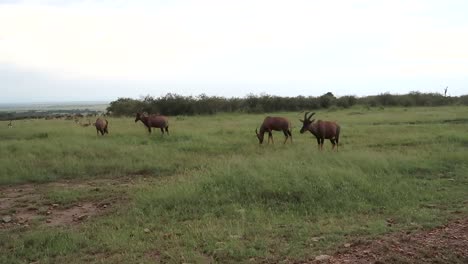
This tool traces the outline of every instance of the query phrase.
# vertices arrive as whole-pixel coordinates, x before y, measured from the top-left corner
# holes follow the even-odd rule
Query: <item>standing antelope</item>
[[[270,142],[270,138],[273,144],[274,144],[272,133],[273,130],[278,131],[283,131],[285,138],[284,144],[286,143],[288,138],[290,137],[291,144],[292,142],[291,124],[288,119],[281,117],[273,117],[267,116],[264,120],[260,128],[260,134],[256,129],[255,131],[260,144],[264,143],[263,142],[265,132],[268,132],[269,136],[268,137],[268,145]]]
[[[315,119],[311,120],[309,119],[316,113],[312,113],[307,117],[308,112],[306,112],[304,116],[304,120],[299,120],[304,124],[300,131],[301,134],[308,130],[316,137],[318,145],[319,150],[323,150],[324,139],[329,139],[333,145],[332,150],[336,147],[337,152],[338,151],[338,147],[340,131],[340,126],[334,122],[318,120],[318,121],[314,123]]]
[[[8,124],[8,128],[12,128],[13,127],[11,119]]]
[[[147,116],[141,113],[136,113],[135,123],[140,120],[148,129],[148,130],[151,135],[151,127],[160,128],[163,136],[164,134],[164,129],[169,136],[168,126],[169,126],[168,118],[166,116],[160,115],[153,115]]]
[[[94,124],[96,128],[97,134],[98,136],[100,131],[102,137],[106,132],[106,134],[110,133],[108,131],[108,121],[106,119],[98,118]]]

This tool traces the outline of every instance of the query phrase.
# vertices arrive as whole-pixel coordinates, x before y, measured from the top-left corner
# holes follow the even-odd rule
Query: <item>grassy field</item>
[[[31,201],[23,201],[24,205],[33,204],[38,208],[55,203],[64,208],[87,202],[96,203],[107,201],[111,206],[102,213],[77,224],[50,227],[37,220],[26,227],[19,225],[0,229],[0,263],[27,263],[37,261],[41,263],[152,263],[156,261],[175,263],[218,263],[302,261],[323,253],[329,253],[346,241],[401,230],[429,227],[468,213],[468,107],[408,108],[365,109],[357,108],[316,113],[317,119],[337,121],[341,125],[340,152],[331,152],[331,144],[326,140],[324,152],[317,151],[316,141],[310,133],[299,135],[301,113],[273,113],[290,118],[293,123],[293,144],[282,145],[283,133],[274,133],[275,145],[259,145],[254,132],[266,115],[222,114],[212,116],[170,117],[170,136],[162,137],[157,130],[150,137],[141,123],[134,124],[134,118],[108,118],[110,135],[97,137],[93,127],[84,128],[66,120],[26,120],[14,122],[14,128],[7,128],[7,122],[0,122],[0,184],[4,193],[10,188],[31,188],[36,191]],[[0,206],[0,215],[15,214],[14,209]]]

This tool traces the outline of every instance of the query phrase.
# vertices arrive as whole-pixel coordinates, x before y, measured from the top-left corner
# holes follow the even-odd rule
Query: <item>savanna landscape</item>
[[[459,105],[431,107],[367,107],[356,105],[349,108],[317,109],[314,118],[335,121],[341,125],[339,152],[333,151],[329,140],[325,140],[323,152],[318,150],[316,139],[309,132],[299,134],[303,112],[241,113],[218,113],[210,115],[169,115],[170,135],[161,135],[158,128],[150,135],[145,127],[132,116],[107,116],[109,134],[97,135],[94,126],[83,127],[64,119],[33,119],[15,120],[10,128],[7,120],[0,123],[0,263],[320,263],[468,263],[468,107]],[[272,132],[276,144],[259,144],[255,132],[266,115],[287,117],[291,122],[293,143],[282,144],[284,137],[282,132]]]
[[[468,8],[468,1],[402,1],[348,0],[326,1],[236,1],[190,0],[158,1],[0,0],[0,264],[157,263],[203,263],[428,264],[468,264]]]

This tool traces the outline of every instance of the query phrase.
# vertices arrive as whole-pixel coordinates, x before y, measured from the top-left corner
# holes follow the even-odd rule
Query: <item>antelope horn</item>
[[[305,112],[304,116],[304,120],[307,120],[307,114],[310,112],[306,111],[308,112]]]
[[[315,116],[315,112],[313,113],[311,113],[307,119],[307,120],[311,120],[310,119],[314,114]]]

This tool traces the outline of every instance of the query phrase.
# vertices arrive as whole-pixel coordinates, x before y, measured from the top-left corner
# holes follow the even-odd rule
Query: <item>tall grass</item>
[[[170,137],[161,137],[158,131],[149,137],[140,123],[136,124],[130,119],[110,119],[110,136],[97,137],[92,129],[77,127],[64,121],[25,121],[15,127],[15,131],[2,128],[0,132],[0,182],[5,184],[35,181],[41,182],[66,178],[82,178],[131,176],[156,178],[151,184],[136,184],[127,192],[130,202],[117,207],[112,215],[103,216],[74,229],[36,229],[28,231],[0,231],[8,240],[0,239],[2,260],[9,262],[42,260],[54,262],[84,262],[97,255],[96,262],[200,262],[215,261],[220,263],[257,261],[307,260],[348,237],[371,236],[395,230],[434,225],[452,216],[451,211],[467,212],[466,199],[468,192],[468,122],[451,122],[462,119],[468,112],[467,107],[427,108],[355,109],[317,113],[318,118],[338,121],[342,127],[340,153],[330,152],[331,144],[326,142],[326,150],[320,153],[311,134],[298,134],[300,113],[274,113],[289,117],[297,125],[293,130],[294,144],[282,145],[282,133],[274,133],[277,144],[259,146],[254,131],[265,115],[225,114],[207,117],[203,116],[171,118]],[[395,224],[387,226],[386,218],[392,218]],[[50,241],[59,237],[60,245]],[[150,233],[142,232],[147,227]]]

